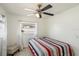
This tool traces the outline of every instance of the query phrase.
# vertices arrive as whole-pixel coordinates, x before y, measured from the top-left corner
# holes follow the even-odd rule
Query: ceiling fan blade
[[[35,10],[26,8],[23,10],[30,11],[37,12]]]
[[[54,16],[55,15],[50,13],[44,12],[43,13],[43,14],[50,15],[50,16]]]
[[[31,16],[35,14],[29,14],[26,16]]]
[[[42,16],[43,15],[39,14],[39,18],[42,18]]]
[[[48,4],[50,5],[48,5],[42,9],[40,10],[43,11],[44,11],[50,8],[52,8],[52,5]]]

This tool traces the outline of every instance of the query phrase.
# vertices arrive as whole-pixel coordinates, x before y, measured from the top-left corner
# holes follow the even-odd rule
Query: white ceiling
[[[35,10],[37,9],[37,3],[1,3],[0,5],[8,12],[13,14],[20,15],[26,15],[32,13],[34,13],[30,11],[26,11],[23,9],[27,8]],[[53,7],[54,8],[50,8],[49,10],[46,11],[48,12],[56,14],[60,13],[66,10],[76,6],[79,5],[79,4],[75,3],[53,3],[51,4]],[[45,4],[42,4],[42,8],[47,5],[47,3],[43,3]]]

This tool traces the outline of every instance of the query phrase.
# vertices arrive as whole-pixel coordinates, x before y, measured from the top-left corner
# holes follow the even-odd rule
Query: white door
[[[37,24],[35,23],[22,23],[21,31],[22,37],[23,42],[22,40],[23,44],[24,49],[26,47],[28,47],[29,40],[36,36],[37,32]]]

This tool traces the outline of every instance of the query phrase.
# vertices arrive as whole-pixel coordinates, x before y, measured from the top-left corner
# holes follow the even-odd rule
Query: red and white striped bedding
[[[57,40],[46,37],[42,38],[35,38],[30,40],[29,43],[29,47],[34,56],[73,56],[73,52],[71,46],[68,44]]]

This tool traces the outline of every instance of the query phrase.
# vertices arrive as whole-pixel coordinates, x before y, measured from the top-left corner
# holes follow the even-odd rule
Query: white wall
[[[18,28],[20,24],[18,24],[22,21],[27,22],[32,22],[37,23],[38,29],[37,27],[37,32],[38,36],[44,36],[45,35],[44,31],[45,33],[44,28],[45,30],[44,25],[44,20],[43,19],[39,19],[35,17],[32,18],[32,16],[28,17],[24,16],[22,16],[18,15],[20,16],[12,14],[8,13],[7,12],[8,23],[7,21],[8,29],[8,39],[7,43],[8,41],[8,46],[12,45],[16,43],[17,43],[18,36],[19,32],[18,34],[19,29],[18,31],[19,28]]]
[[[7,21],[5,17],[4,21],[5,19],[5,24],[4,22],[5,28],[5,34],[3,38],[1,40],[0,38],[1,43],[0,48],[2,53],[0,54],[3,56],[7,55]],[[5,10],[2,10],[4,9],[0,7],[0,15],[5,15],[6,16]]]
[[[66,11],[61,13],[62,14],[55,15],[55,16],[48,19],[38,19],[34,17],[32,18],[33,17],[19,16],[8,13],[7,14],[8,18],[7,16],[8,20],[8,46],[16,43],[18,38],[18,33],[17,35],[18,32],[19,21],[20,22],[19,20],[26,21],[26,22],[29,21],[38,23],[38,36],[43,36],[47,35],[52,38],[62,41],[69,43],[73,48],[75,52],[75,55],[79,55],[79,51],[78,53],[79,47],[78,48],[79,40],[79,6],[75,7]]]
[[[70,9],[60,14],[56,15],[55,16],[50,18],[49,20],[48,18],[48,34],[47,32],[48,36],[50,36],[52,38],[62,41],[69,43],[73,48],[75,52],[75,55],[79,55],[79,45],[78,47],[79,43],[79,6],[77,6],[75,7]]]

